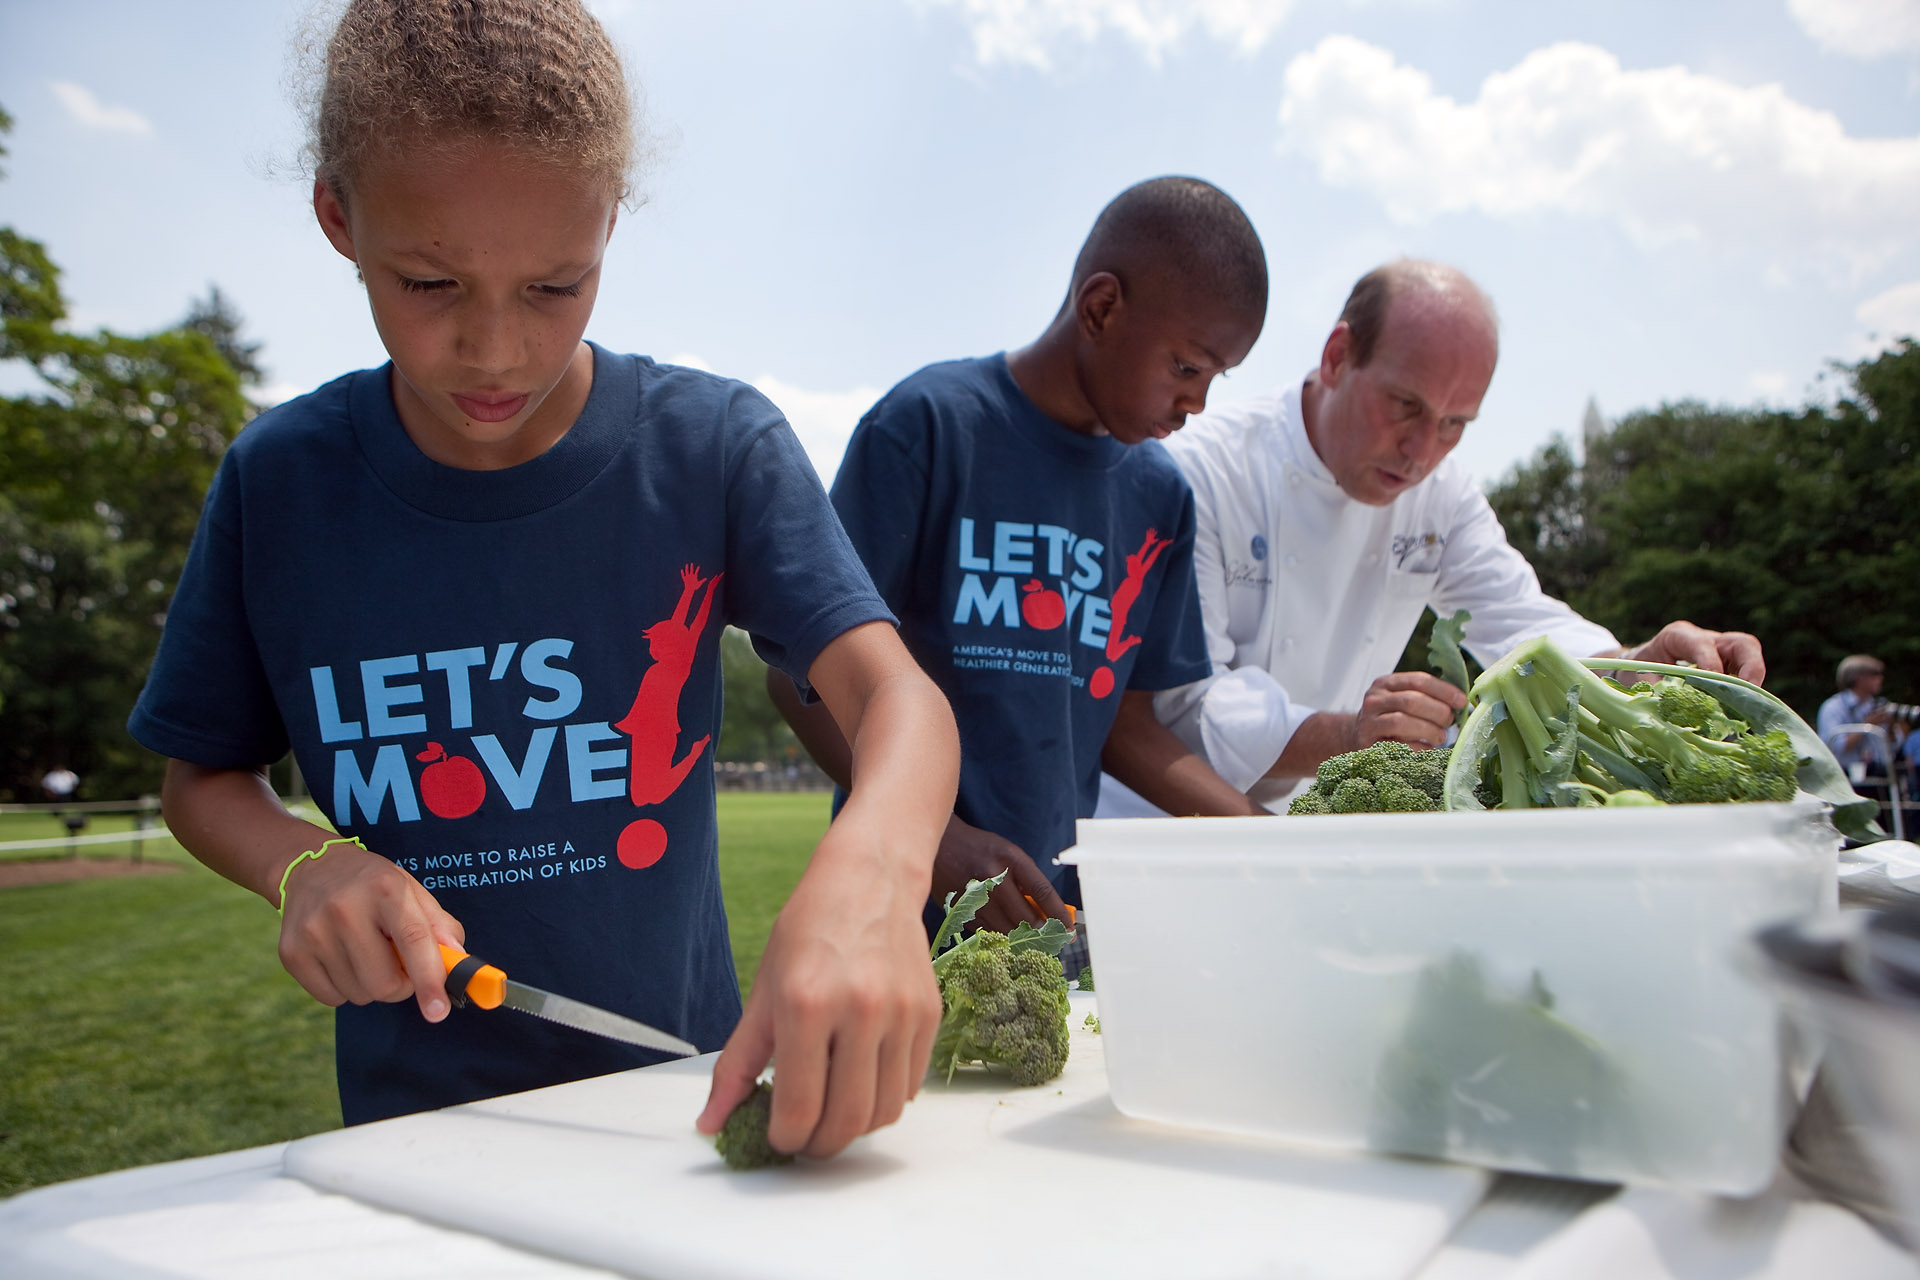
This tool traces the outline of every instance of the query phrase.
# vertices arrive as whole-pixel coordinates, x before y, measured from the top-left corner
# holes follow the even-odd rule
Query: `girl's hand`
[[[319,857],[302,863],[287,877],[285,907],[278,948],[283,967],[316,999],[330,1006],[400,1001],[413,996],[428,1022],[442,1021],[450,1011],[438,943],[464,944],[464,928],[410,875],[387,858],[352,845],[336,844]]]
[[[885,842],[843,813],[820,842],[806,874],[776,921],[742,1018],[716,1063],[709,1100],[696,1123],[700,1133],[715,1134],[771,1061],[777,1065],[768,1137],[775,1149],[819,1158],[836,1154],[856,1137],[897,1121],[925,1074],[942,1007],[920,914],[925,887],[900,874],[897,855],[888,856]]]

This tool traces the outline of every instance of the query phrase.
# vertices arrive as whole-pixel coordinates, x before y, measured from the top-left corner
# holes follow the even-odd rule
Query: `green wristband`
[[[360,848],[365,852],[365,845],[356,837],[337,837],[326,841],[317,849],[303,852],[289,863],[282,876],[279,887],[279,913],[284,916],[287,883],[294,869],[309,859],[317,859],[323,855],[327,849],[337,844],[349,844]]]

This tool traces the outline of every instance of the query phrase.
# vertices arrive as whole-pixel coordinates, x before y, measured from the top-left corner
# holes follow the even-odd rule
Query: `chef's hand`
[[[955,816],[950,820],[936,854],[932,875],[932,901],[937,907],[950,895],[964,891],[970,880],[988,880],[1006,871],[1006,878],[994,889],[973,920],[974,926],[1006,934],[1023,921],[1038,927],[1049,917],[1071,924],[1069,911],[1043,870],[1022,850],[1002,836],[970,825]]]
[[[1742,632],[1717,632],[1704,629],[1684,620],[1668,624],[1649,641],[1619,652],[1623,660],[1636,659],[1672,665],[1687,663],[1706,671],[1730,673],[1755,684],[1763,683],[1766,670],[1761,644],[1755,636]],[[1623,661],[1622,670],[1627,672],[1631,668]]]
[[[836,1154],[858,1136],[897,1120],[925,1074],[942,1007],[920,914],[925,895],[924,873],[903,875],[902,861],[843,813],[824,836],[795,892],[777,918],[741,1020],[716,1062],[708,1102],[695,1124],[701,1133],[715,1134],[771,1061],[776,1067],[768,1139],[776,1150],[819,1158]]]
[[[1444,743],[1448,731],[1454,724],[1456,712],[1466,704],[1466,693],[1452,684],[1426,672],[1394,672],[1373,681],[1354,716],[1352,750],[1360,750],[1382,741],[1395,741],[1417,748],[1436,747]]]
[[[428,1022],[442,1021],[451,1009],[445,989],[446,968],[437,947],[440,941],[464,948],[464,929],[414,877],[385,857],[350,844],[334,843],[319,857],[300,862],[286,878],[286,898],[278,949],[283,966],[313,997],[330,1006],[400,1001],[413,996]]]

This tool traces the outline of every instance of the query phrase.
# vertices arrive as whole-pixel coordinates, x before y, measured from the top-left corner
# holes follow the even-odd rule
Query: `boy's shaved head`
[[[1092,275],[1104,272],[1117,276],[1125,290],[1141,287],[1154,292],[1162,282],[1176,286],[1181,296],[1214,300],[1255,321],[1264,320],[1268,290],[1266,261],[1259,237],[1239,205],[1214,185],[1193,177],[1167,176],[1143,181],[1123,191],[1099,215],[1075,263],[1070,299]]]

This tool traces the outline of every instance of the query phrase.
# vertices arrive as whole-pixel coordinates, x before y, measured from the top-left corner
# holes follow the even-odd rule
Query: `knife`
[[[441,943],[438,947],[447,970],[446,990],[456,1007],[470,1003],[489,1010],[504,1006],[582,1031],[651,1049],[683,1056],[697,1056],[701,1051],[693,1044],[635,1020],[571,998],[564,997],[508,978],[501,969],[457,948]]]

